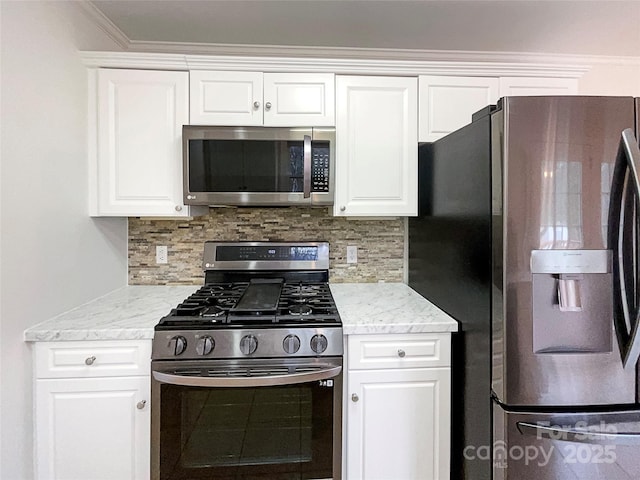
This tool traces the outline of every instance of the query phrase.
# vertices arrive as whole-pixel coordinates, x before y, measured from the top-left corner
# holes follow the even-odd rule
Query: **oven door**
[[[280,360],[152,361],[152,423],[151,468],[153,480],[206,479],[212,480],[251,479],[341,479],[341,466],[342,358]]]

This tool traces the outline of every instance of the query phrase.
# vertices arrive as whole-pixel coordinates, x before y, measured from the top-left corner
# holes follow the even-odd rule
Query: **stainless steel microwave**
[[[183,126],[183,164],[184,204],[189,205],[281,206],[286,205],[332,205],[334,201],[335,128],[296,128]]]

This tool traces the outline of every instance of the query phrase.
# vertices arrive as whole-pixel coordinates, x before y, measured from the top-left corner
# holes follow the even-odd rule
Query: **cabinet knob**
[[[359,400],[359,398],[357,394],[353,393],[351,397],[352,401],[354,402],[358,402]]]
[[[346,206],[341,206],[340,209],[341,213],[342,212],[346,211]]]
[[[136,405],[137,409],[141,410],[145,408],[146,404],[146,400],[140,400]]]
[[[175,210],[179,212],[183,210],[181,209],[184,208],[180,205],[176,205],[175,208]]]
[[[85,359],[85,364],[88,365],[93,365],[96,359],[96,357],[95,356],[91,356]]]
[[[406,353],[403,349],[399,349],[397,353],[400,358],[404,358],[406,354]]]
[[[265,105],[265,109],[268,110],[270,110],[272,106],[271,102],[267,102]]]
[[[260,106],[260,102],[256,101],[253,104],[254,109],[258,109]]]

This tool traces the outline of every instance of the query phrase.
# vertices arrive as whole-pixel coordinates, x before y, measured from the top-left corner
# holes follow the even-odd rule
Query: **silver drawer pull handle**
[[[143,401],[139,401],[136,405],[137,409],[141,410],[145,408],[146,404],[146,400],[141,400]]]
[[[94,356],[92,356],[85,359],[85,364],[88,365],[93,365],[96,359],[96,357]]]
[[[397,353],[400,358],[404,358],[406,354],[406,353],[403,349],[399,349]]]
[[[354,402],[358,402],[359,400],[359,398],[357,394],[353,393],[351,397],[352,401]]]

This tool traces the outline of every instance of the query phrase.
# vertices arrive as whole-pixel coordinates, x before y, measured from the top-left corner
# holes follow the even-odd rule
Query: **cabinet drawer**
[[[430,367],[450,366],[451,360],[450,334],[426,334],[382,335],[354,335],[348,337],[348,369],[405,368]]]
[[[35,358],[36,378],[94,377],[146,375],[150,374],[151,340],[137,340],[135,341],[96,341],[48,342],[36,343]]]

